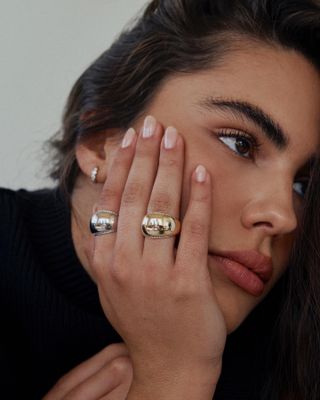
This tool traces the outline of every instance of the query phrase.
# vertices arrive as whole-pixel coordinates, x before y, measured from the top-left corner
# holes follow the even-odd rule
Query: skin
[[[82,399],[91,400],[121,400],[126,398],[132,379],[132,367],[127,348],[124,343],[117,343],[108,346],[92,357],[80,364],[61,378],[50,391],[46,395],[42,400],[55,400],[70,399],[78,400]]]
[[[242,49],[229,55],[222,66],[208,71],[170,78],[161,88],[143,115],[155,115],[164,127],[172,125],[178,130],[185,142],[185,161],[180,216],[183,221],[189,199],[190,177],[194,168],[201,162],[208,170],[212,178],[213,190],[212,214],[209,249],[215,251],[255,249],[272,258],[274,274],[260,297],[252,296],[228,280],[215,266],[212,260],[208,259],[212,284],[225,319],[228,332],[234,331],[250,312],[272,288],[286,268],[303,202],[298,190],[293,191],[293,184],[309,173],[300,171],[309,158],[319,149],[319,114],[320,96],[318,71],[303,57],[296,52],[266,47],[253,48],[248,45]],[[94,240],[87,227],[93,207],[97,202],[117,147],[105,137],[97,142],[78,146],[77,158],[83,174],[79,176],[72,200],[73,209],[72,230],[76,251],[83,265],[92,277],[89,260]],[[205,96],[211,96],[244,100],[258,106],[273,117],[286,133],[290,141],[289,148],[281,151],[268,141],[258,127],[248,120],[234,117],[231,112],[211,111],[199,107],[195,104]],[[241,158],[209,132],[217,133],[221,129],[247,132],[257,138],[261,146],[253,160]],[[92,184],[88,177],[94,166],[99,166],[98,184]],[[138,133],[143,123],[142,117],[134,125]]]
[[[303,207],[303,199],[300,181],[308,175],[306,163],[319,149],[319,128],[320,84],[318,71],[301,55],[293,51],[262,46],[258,49],[248,42],[240,49],[231,53],[220,66],[213,69],[181,76],[172,76],[165,82],[134,127],[139,134],[146,115],[154,115],[158,121],[154,137],[145,142],[140,137],[127,149],[119,150],[119,141],[107,139],[114,132],[105,132],[77,146],[76,155],[81,170],[72,197],[72,234],[76,252],[83,266],[98,286],[101,303],[108,318],[126,342],[133,365],[133,382],[128,397],[124,397],[131,382],[132,374],[126,360],[127,379],[116,377],[126,389],[114,397],[104,388],[105,399],[167,399],[177,400],[181,398],[211,399],[220,374],[221,360],[226,334],[235,330],[252,310],[267,294],[285,270]],[[144,240],[138,232],[121,242],[118,234],[93,238],[88,229],[88,222],[95,208],[119,209],[122,191],[128,200],[125,187],[130,168],[136,173],[138,164],[141,182],[148,181],[144,192],[151,192],[151,208],[181,215],[182,225],[190,228],[197,217],[204,229],[200,234],[189,235],[182,230],[175,262],[166,257],[175,254],[172,239],[147,245],[143,255],[140,248]],[[260,295],[252,295],[228,280],[207,254],[208,249],[214,252],[234,250],[256,250],[272,258],[273,275]],[[258,106],[278,123],[289,138],[289,146],[281,151],[267,139],[260,128],[247,119],[235,117],[234,113],[200,107],[198,102],[209,96],[245,101]],[[63,382],[71,392],[69,399],[82,398],[72,394],[96,386],[102,375],[110,376],[110,365],[116,356],[106,351],[106,364],[91,358],[81,371],[73,370]],[[241,131],[254,137],[260,144],[259,151],[245,153],[251,157],[245,158],[234,152],[236,140],[222,136],[221,129]],[[158,166],[159,149],[164,129],[173,125],[180,134],[175,150],[161,151],[159,171],[165,171],[153,182]],[[194,170],[200,162],[208,171],[205,182],[196,184]],[[93,184],[88,177],[96,165],[99,169],[97,183]],[[127,201],[120,214],[129,215]],[[121,193],[111,196],[116,185]],[[147,311],[150,324],[144,320]],[[144,298],[152,299],[145,305]],[[138,224],[129,228],[138,230]],[[172,331],[172,321],[177,322]],[[175,301],[182,295],[183,301]]]

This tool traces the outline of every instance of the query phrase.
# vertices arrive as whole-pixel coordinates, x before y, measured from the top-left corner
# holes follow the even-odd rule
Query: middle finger
[[[119,215],[117,233],[116,248],[125,249],[128,254],[142,254],[144,238],[141,232],[141,222],[146,212],[158,165],[160,145],[163,133],[161,125],[151,115],[145,119],[143,128],[140,133],[136,146],[135,156],[127,180],[122,196]]]
[[[148,213],[158,213],[168,215],[178,219],[179,218],[180,202],[182,185],[184,156],[183,151],[183,140],[174,127],[168,127],[162,141],[161,148],[158,171],[153,188],[148,208]],[[149,260],[158,260],[159,264],[173,265],[174,261],[174,254],[173,252],[175,240],[175,236],[158,239],[146,238],[144,246],[144,257]]]

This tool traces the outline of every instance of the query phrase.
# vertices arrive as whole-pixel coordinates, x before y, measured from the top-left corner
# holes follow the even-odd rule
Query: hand
[[[51,390],[46,395],[42,400],[125,400],[132,381],[132,366],[126,345],[122,343],[119,343],[110,345],[88,360],[82,363],[61,378]]]
[[[163,145],[169,141],[169,134],[164,141],[162,126],[157,122],[153,136],[146,138],[134,136],[131,146],[117,149],[99,200],[93,211],[104,209],[119,212],[117,234],[95,236],[91,267],[97,282],[101,304],[108,319],[127,344],[132,361],[135,377],[150,383],[153,379],[170,380],[173,372],[176,380],[180,374],[182,380],[197,370],[208,371],[208,376],[212,376],[213,371],[219,371],[226,338],[226,328],[224,319],[215,297],[207,265],[208,244],[211,216],[211,181],[208,172],[201,182],[197,181],[196,174],[192,173],[190,198],[187,210],[183,220],[179,244],[175,255],[175,238],[159,239],[144,238],[141,232],[141,222],[146,212],[162,212],[179,218],[184,156],[184,145],[182,137],[178,134],[176,145],[168,150]],[[175,134],[171,127],[169,133]]]

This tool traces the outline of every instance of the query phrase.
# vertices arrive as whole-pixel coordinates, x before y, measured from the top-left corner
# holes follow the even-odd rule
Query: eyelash
[[[240,131],[220,130],[217,134],[218,139],[233,152],[242,158],[247,159],[254,159],[254,155],[256,155],[261,145],[262,144],[258,142],[256,138],[251,135],[248,134]],[[232,138],[244,140],[245,142],[249,143],[250,146],[250,150],[248,150],[251,154],[251,155],[247,157],[239,152],[232,149],[220,139],[224,137],[225,138]]]
[[[237,155],[242,158],[247,159],[253,159],[257,155],[260,148],[262,144],[258,142],[256,138],[248,134],[241,131],[220,130],[217,134],[218,139],[226,146]],[[224,137],[225,138],[232,138],[245,140],[246,142],[250,144],[250,150],[247,150],[251,153],[249,157],[243,155],[239,152],[232,149],[220,139]],[[301,184],[306,185],[305,193],[308,187],[309,179],[305,179],[297,180],[293,184]],[[301,194],[296,191],[296,192],[300,197],[304,198],[305,194]]]

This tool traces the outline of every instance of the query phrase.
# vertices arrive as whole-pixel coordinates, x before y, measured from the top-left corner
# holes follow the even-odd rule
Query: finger
[[[179,269],[183,269],[185,273],[194,273],[195,268],[197,276],[202,272],[207,275],[207,268],[199,268],[199,265],[207,266],[207,260],[209,241],[209,235],[211,220],[212,199],[211,178],[204,166],[199,165],[192,175],[191,182],[191,190],[188,208],[183,221],[182,226],[179,245],[177,251],[176,264]]]
[[[135,254],[142,255],[144,238],[141,232],[141,222],[146,212],[157,169],[158,165],[159,157],[160,144],[162,136],[162,127],[152,116],[148,116],[145,120],[143,129],[141,131],[137,142],[135,155],[124,190],[120,208],[117,239],[115,244],[116,248],[126,249],[127,254]]]
[[[183,161],[184,156],[183,151],[183,140],[174,127],[168,127],[162,140],[158,171],[154,184],[148,207],[148,213],[160,212],[174,217],[179,218],[180,203],[183,173]],[[158,261],[167,265],[173,264],[174,260],[173,250],[175,241],[174,235],[172,238],[165,238],[161,240],[157,240],[152,238],[146,238],[144,245],[144,257],[152,259],[159,259]]]
[[[55,400],[60,399],[64,396],[83,381],[84,381],[101,369],[104,365],[110,362],[118,357],[124,356],[128,356],[129,354],[128,350],[125,344],[121,343],[116,343],[108,346],[94,356],[80,364],[65,375],[61,378],[44,398],[43,400]]]
[[[129,357],[122,356],[116,358],[105,365],[93,375],[91,376],[67,393],[64,399],[67,400],[95,400],[100,398],[109,394],[122,383],[127,381],[131,382],[132,370],[131,361]]]
[[[132,375],[131,377],[127,377],[125,382],[120,383],[117,387],[108,394],[100,398],[99,400],[123,400],[127,399],[127,397],[132,381]]]
[[[120,205],[122,195],[128,176],[134,155],[134,151],[137,138],[136,131],[131,127],[126,133],[121,144],[116,153],[110,168],[109,173],[102,190],[98,201],[95,205],[93,211],[94,213],[98,210],[107,210],[119,213]],[[107,263],[106,257],[111,256],[116,238],[116,233],[111,233],[109,234],[95,236],[94,245],[94,257]]]

